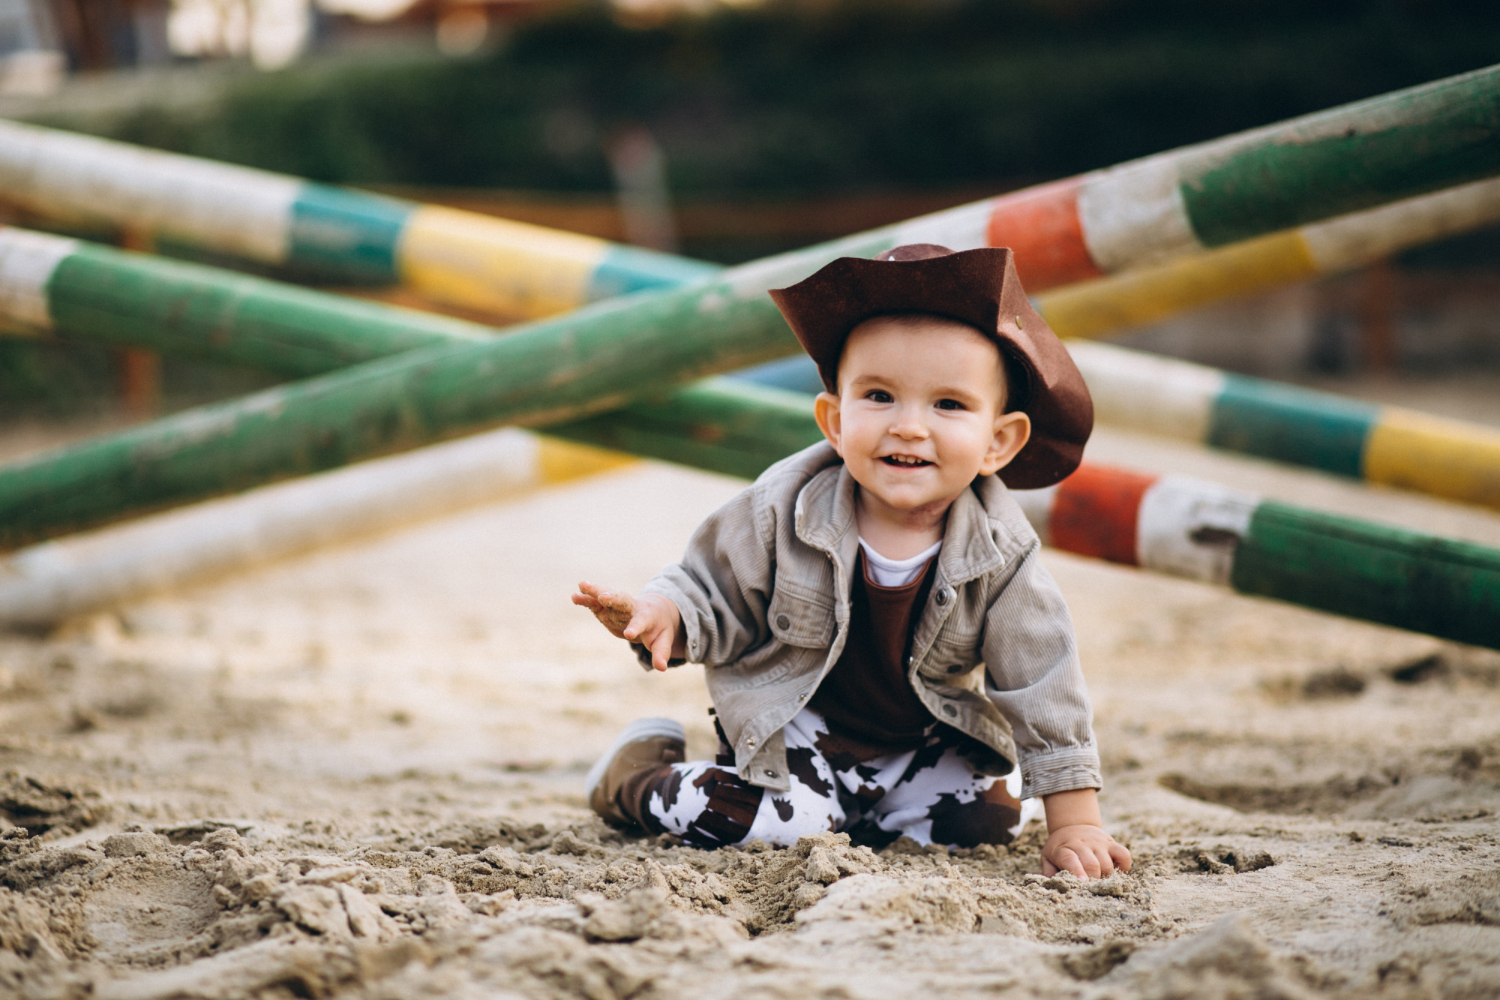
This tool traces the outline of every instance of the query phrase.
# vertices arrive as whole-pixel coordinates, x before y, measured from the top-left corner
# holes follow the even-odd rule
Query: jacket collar
[[[1009,555],[1023,547],[998,517],[991,518],[990,511],[1006,501],[1007,489],[994,475],[978,479],[973,487],[962,492],[949,510],[943,545],[938,557],[940,578],[955,586],[1001,568]],[[799,540],[830,555],[846,578],[858,552],[854,480],[840,460],[818,472],[798,494],[795,509],[795,531]]]

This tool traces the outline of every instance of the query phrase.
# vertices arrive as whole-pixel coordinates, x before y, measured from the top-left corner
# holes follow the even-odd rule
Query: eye
[[[865,398],[872,402],[879,403],[889,403],[893,402],[893,398],[887,391],[875,389],[867,393]]]
[[[949,398],[939,400],[936,404],[937,408],[943,410],[960,410],[967,409],[962,402]]]

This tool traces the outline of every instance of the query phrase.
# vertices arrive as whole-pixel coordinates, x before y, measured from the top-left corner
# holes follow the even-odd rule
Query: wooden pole
[[[71,615],[378,533],[511,495],[613,468],[632,461],[624,456],[504,428],[488,433],[172,511],[26,548],[0,559],[0,626],[53,626]]]

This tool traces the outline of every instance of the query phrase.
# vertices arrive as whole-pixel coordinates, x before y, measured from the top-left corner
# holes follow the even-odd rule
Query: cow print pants
[[[922,845],[936,843],[951,847],[1009,843],[1040,807],[1036,799],[1018,800],[1022,777],[1015,769],[1006,778],[980,774],[964,755],[967,737],[944,725],[933,724],[924,747],[873,757],[848,750],[848,742],[831,733],[820,714],[805,708],[783,730],[790,772],[790,788],[783,793],[754,786],[735,775],[722,732],[718,762],[699,761],[664,765],[649,777],[640,799],[639,822],[653,833],[674,833],[690,845],[706,848],[742,845],[754,839],[789,847],[801,836],[829,831],[849,833],[856,842],[881,847],[906,834]]]

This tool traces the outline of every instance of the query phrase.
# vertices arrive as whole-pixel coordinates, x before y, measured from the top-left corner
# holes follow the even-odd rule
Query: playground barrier
[[[55,325],[73,336],[245,364],[291,377],[324,374],[352,364],[438,343],[490,341],[495,331],[482,325],[340,297],[195,265],[173,262],[22,230],[0,229],[0,318]],[[1093,392],[1101,421],[1468,502],[1500,508],[1500,433],[1485,427],[1224,372],[1122,349],[1074,341],[1069,345]],[[819,382],[812,364],[804,358],[744,374],[785,388],[816,392]],[[1500,204],[1500,180],[1482,183]]]
[[[1015,248],[1023,282],[1033,292],[1243,240],[1476,180],[1500,170],[1500,68],[1495,66],[927,216],[921,225],[929,240],[960,249],[989,245]],[[701,264],[573,234],[307,182],[300,179],[11,122],[0,122],[0,189],[7,198],[35,211],[101,219],[264,264],[319,269],[362,281],[405,284],[436,301],[513,316],[542,316],[633,290],[666,287],[709,276]]]
[[[512,428],[502,429],[140,519],[125,524],[36,545],[0,558],[0,625],[49,627],[80,613],[392,529],[625,464],[632,459],[616,453],[537,436]]]

